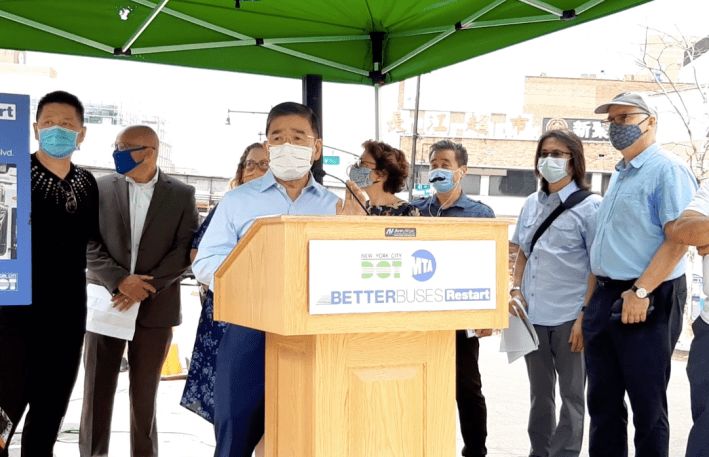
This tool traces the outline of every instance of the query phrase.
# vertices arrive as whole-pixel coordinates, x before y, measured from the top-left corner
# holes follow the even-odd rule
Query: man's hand
[[[525,312],[528,308],[527,304],[521,292],[517,290],[513,290],[511,294],[511,298],[508,303],[509,309],[509,313],[514,316],[519,317],[523,314],[517,309],[521,306],[516,302],[519,301],[523,305]]]
[[[112,306],[118,310],[122,312],[130,309],[134,304],[138,303],[138,302],[128,297],[122,293],[116,293],[112,298]]]
[[[367,215],[363,207],[367,199],[363,191],[352,181],[347,181],[346,185],[351,190],[346,190],[345,200],[340,199],[336,206],[336,211],[338,215]],[[360,203],[354,200],[354,197],[358,199]]]
[[[475,336],[479,338],[487,337],[492,335],[493,330],[491,329],[475,329]]]
[[[137,302],[145,300],[149,295],[149,293],[155,293],[156,289],[146,281],[154,278],[152,276],[131,274],[125,278],[119,283],[118,288],[119,292],[133,301]]]
[[[620,295],[623,299],[623,304],[621,320],[623,324],[633,324],[643,322],[645,322],[647,315],[647,310],[649,306],[649,298],[639,299],[633,290],[627,290]]]
[[[704,256],[708,254],[709,254],[709,245],[704,245],[706,246],[699,246],[697,247],[698,253],[699,255]]]
[[[571,344],[571,352],[581,352],[584,348],[584,344],[582,330],[583,316],[583,312],[577,319],[573,325],[571,331],[570,337],[568,342]]]

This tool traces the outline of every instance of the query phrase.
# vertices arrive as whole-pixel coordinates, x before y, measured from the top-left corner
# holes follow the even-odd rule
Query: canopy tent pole
[[[375,84],[374,89],[374,95],[375,111],[374,115],[375,121],[375,140],[380,142],[380,99],[379,94],[380,86],[377,84]]]
[[[320,121],[320,138],[323,139],[323,128],[322,105],[322,75],[309,74],[302,77],[302,103],[312,109]],[[320,158],[313,163],[311,170],[317,182],[323,185],[323,158],[321,153]]]
[[[412,131],[411,176],[411,184],[409,188],[409,201],[413,200],[413,190],[416,179],[416,156],[418,132],[418,119],[419,111],[420,89],[421,76],[417,75],[417,83],[414,118]]]

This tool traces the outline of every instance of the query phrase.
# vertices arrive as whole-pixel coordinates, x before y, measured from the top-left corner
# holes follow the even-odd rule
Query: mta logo
[[[362,278],[367,279],[373,277],[375,273],[378,277],[383,279],[391,276],[394,278],[400,278],[400,271],[402,263],[400,260],[382,260],[377,263],[376,266],[370,261],[361,261],[362,271]]]
[[[412,275],[415,280],[422,282],[429,280],[435,274],[436,268],[436,261],[433,255],[429,251],[423,250],[419,250],[414,253],[413,256],[414,261]]]

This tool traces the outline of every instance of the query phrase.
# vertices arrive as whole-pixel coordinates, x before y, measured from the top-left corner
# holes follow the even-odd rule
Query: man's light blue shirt
[[[316,182],[311,175],[309,182],[294,202],[287,194],[285,187],[278,183],[270,170],[262,177],[244,184],[226,193],[219,204],[209,225],[199,245],[197,256],[192,265],[192,269],[198,281],[210,285],[210,289],[214,290],[214,274],[239,241],[258,217],[277,215],[335,215],[338,197]]]
[[[585,300],[590,270],[590,251],[596,232],[596,215],[601,202],[601,196],[593,194],[573,207],[561,213],[540,237],[530,255],[531,240],[539,227],[553,211],[572,194],[579,189],[578,185],[573,181],[559,191],[548,195],[542,191],[529,195],[523,207],[512,240],[524,253],[528,260],[523,274],[522,293],[528,305],[528,315],[533,324],[547,326],[556,326],[577,319]]]
[[[595,275],[620,280],[630,280],[640,277],[659,248],[665,241],[664,228],[666,223],[676,220],[691,201],[697,189],[697,182],[687,166],[679,157],[661,148],[656,142],[628,163],[622,159],[616,166],[607,192],[599,209],[597,234],[591,252],[591,267]],[[684,256],[666,280],[674,279],[684,274],[687,265]]]

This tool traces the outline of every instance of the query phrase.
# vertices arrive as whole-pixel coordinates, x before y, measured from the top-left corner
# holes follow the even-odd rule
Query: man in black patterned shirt
[[[91,173],[71,163],[71,155],[83,140],[86,133],[83,105],[74,95],[59,91],[45,95],[38,104],[34,134],[41,147],[31,158],[32,288],[32,304],[28,306],[0,306],[0,436],[0,457],[8,456],[10,440],[25,410],[29,406],[22,435],[22,456],[52,457],[54,444],[78,374],[86,319],[86,249],[89,239],[95,239],[98,233],[98,187]]]

